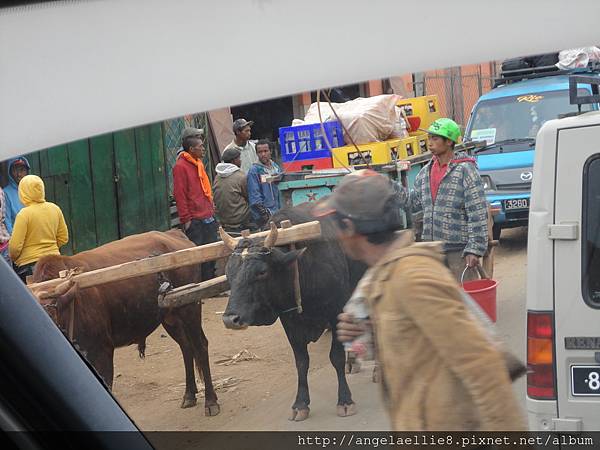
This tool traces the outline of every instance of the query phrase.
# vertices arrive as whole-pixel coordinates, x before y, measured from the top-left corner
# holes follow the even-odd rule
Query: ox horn
[[[277,240],[278,234],[278,230],[276,225],[274,222],[270,222],[270,231],[264,242],[264,247],[268,248],[272,248],[275,244]]]
[[[230,249],[232,251],[234,251],[237,245],[237,240],[235,239],[231,236],[221,227],[218,229],[220,236],[226,247]]]

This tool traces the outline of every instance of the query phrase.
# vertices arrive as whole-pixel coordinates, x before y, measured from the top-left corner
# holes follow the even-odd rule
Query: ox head
[[[302,255],[305,249],[286,252],[274,247],[277,237],[277,227],[271,222],[271,230],[263,245],[255,243],[249,239],[243,239],[239,243],[220,228],[221,239],[233,251],[226,266],[226,273],[231,292],[227,306],[223,316],[223,322],[227,328],[236,329],[243,329],[249,326],[272,325],[281,313],[295,306],[293,291],[293,280],[292,263]]]
[[[58,278],[60,272],[69,269],[69,268],[63,255],[48,255],[40,258],[34,267],[32,278],[32,282],[37,283]]]
[[[76,297],[78,292],[76,285],[71,282],[66,280],[50,292],[41,291],[36,294],[41,305],[57,325],[65,331],[68,327],[70,318],[69,311],[69,307]],[[44,256],[36,263],[33,274],[33,282],[36,283],[58,278],[60,272],[69,269],[63,256],[57,255]]]

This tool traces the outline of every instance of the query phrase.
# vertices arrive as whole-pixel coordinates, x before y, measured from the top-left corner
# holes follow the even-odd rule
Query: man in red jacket
[[[195,136],[188,136],[183,139],[183,150],[179,154],[173,172],[174,196],[181,225],[188,238],[197,245],[202,245],[217,241],[217,224],[214,217],[213,199],[210,181],[204,167],[202,160],[205,150],[202,138]],[[215,261],[201,264],[202,281],[215,277]]]

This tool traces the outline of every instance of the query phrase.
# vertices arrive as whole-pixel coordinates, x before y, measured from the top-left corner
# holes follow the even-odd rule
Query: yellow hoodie
[[[9,256],[17,266],[21,266],[38,261],[43,256],[60,254],[59,248],[68,242],[68,232],[62,212],[58,206],[50,202],[45,202],[45,193],[43,180],[35,175],[27,175],[20,182],[18,188],[19,198],[25,207],[17,214],[9,244]]]

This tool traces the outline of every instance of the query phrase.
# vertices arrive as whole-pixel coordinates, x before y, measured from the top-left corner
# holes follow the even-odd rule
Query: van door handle
[[[564,222],[559,224],[554,224],[548,225],[547,234],[548,238],[554,240],[577,240],[579,235],[579,222]]]

